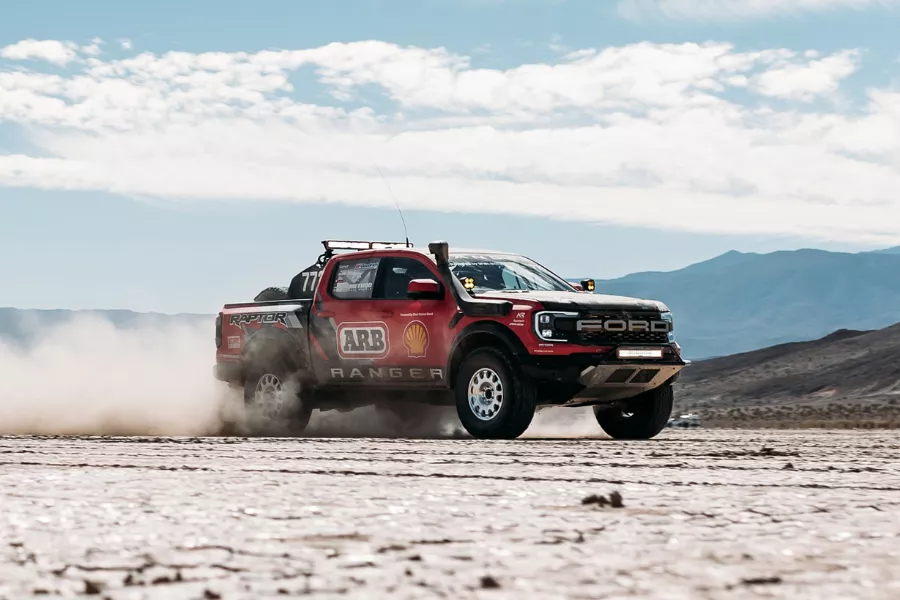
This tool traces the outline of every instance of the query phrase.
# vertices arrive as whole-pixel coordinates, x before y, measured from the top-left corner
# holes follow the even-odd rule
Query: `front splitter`
[[[584,369],[578,377],[578,382],[585,387],[563,406],[580,406],[610,402],[630,398],[660,386],[678,374],[687,365],[681,364],[662,364],[644,363],[618,364],[590,366]]]

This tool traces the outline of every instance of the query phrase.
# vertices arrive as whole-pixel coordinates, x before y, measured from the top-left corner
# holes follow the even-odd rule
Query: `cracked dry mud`
[[[466,598],[587,598],[610,597],[707,598],[900,598],[900,440],[891,432],[668,431],[650,442],[624,442],[596,439],[483,442],[470,440],[143,438],[0,437],[0,598],[89,596],[112,598],[266,598],[314,593],[317,597]],[[607,502],[590,495],[608,497],[620,493],[620,502]]]

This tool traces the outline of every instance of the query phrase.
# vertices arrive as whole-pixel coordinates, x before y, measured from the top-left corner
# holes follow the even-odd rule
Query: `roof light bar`
[[[413,243],[399,242],[386,242],[364,241],[330,240],[325,240],[322,242],[326,250],[359,250],[382,249],[388,249],[400,247],[404,248],[413,247]]]

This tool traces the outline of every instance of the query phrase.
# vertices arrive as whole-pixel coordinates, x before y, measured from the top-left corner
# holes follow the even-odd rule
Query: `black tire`
[[[305,430],[310,420],[312,411],[303,401],[299,381],[293,369],[285,364],[277,364],[269,367],[253,366],[248,369],[243,391],[244,401],[247,414],[247,423],[252,433],[271,436],[292,435],[299,435]],[[277,383],[282,391],[282,408],[276,413],[261,411],[257,410],[257,400],[266,397],[265,389]]]
[[[283,287],[267,287],[254,297],[254,302],[280,301],[289,299],[288,289]]]
[[[672,413],[674,397],[672,385],[664,385],[641,394],[629,400],[627,408],[604,409],[600,407],[595,407],[594,412],[597,421],[606,434],[615,439],[647,440],[656,437],[666,426]]]
[[[533,384],[520,374],[506,355],[500,350],[493,348],[483,348],[474,351],[464,359],[457,374],[454,391],[459,419],[466,431],[475,438],[484,439],[515,439],[524,433],[530,425],[535,413],[535,390]],[[469,402],[469,386],[475,375],[481,371],[484,376],[492,372],[493,384],[491,378],[483,383],[494,386],[491,390],[502,391],[502,398],[498,408],[485,408],[479,417]],[[495,397],[493,391],[490,396]],[[493,410],[497,411],[491,416]]]

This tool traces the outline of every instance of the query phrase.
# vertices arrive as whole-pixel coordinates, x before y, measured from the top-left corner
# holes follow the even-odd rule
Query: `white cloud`
[[[94,38],[89,45],[86,45],[80,48],[81,53],[90,56],[99,56],[102,52],[101,47],[104,43],[102,39],[98,38]]]
[[[900,0],[619,0],[618,5],[619,13],[628,18],[635,19],[659,15],[679,19],[728,20],[766,17],[776,15],[826,11],[840,9],[858,9],[870,7],[900,5]]]
[[[28,39],[0,48],[0,57],[11,60],[24,60],[31,59],[42,60],[59,65],[64,65],[77,59],[77,52],[78,46],[72,42],[66,42],[54,40],[40,40]]]
[[[801,235],[854,242],[900,243],[900,94],[873,89],[864,110],[853,115],[805,102],[828,98],[859,65],[855,50],[826,55],[777,49],[746,53],[720,43],[667,45],[641,44],[571,53],[555,64],[529,64],[506,70],[475,69],[468,58],[440,49],[423,49],[370,41],[308,49],[243,53],[143,53],[120,60],[86,59],[65,76],[0,67],[0,119],[27,125],[42,156],[0,155],[0,185],[104,191],[175,198],[218,198],[390,206],[375,167],[377,162],[406,208],[522,215],[704,232]],[[335,101],[321,105],[299,102],[291,75],[300,68],[311,68]],[[374,89],[394,102],[378,111],[366,105]]]
[[[133,47],[131,40],[122,38],[124,39],[119,40],[120,47],[124,50],[131,50]]]
[[[842,80],[855,72],[858,62],[859,53],[855,51],[846,51],[804,64],[788,64],[783,67],[770,69],[755,77],[752,84],[754,90],[767,96],[808,101],[817,97],[834,93],[838,88]]]

